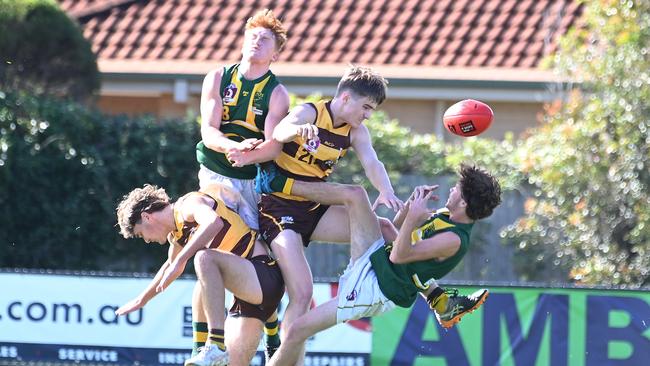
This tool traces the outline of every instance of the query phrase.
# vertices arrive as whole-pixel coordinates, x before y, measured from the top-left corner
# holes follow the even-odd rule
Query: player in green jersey
[[[427,303],[438,312],[437,301],[440,294],[434,280],[443,277],[457,265],[469,249],[469,237],[474,221],[490,216],[500,201],[501,190],[498,181],[486,171],[472,166],[461,165],[459,182],[450,189],[449,197],[444,208],[433,212],[427,208],[427,201],[438,198],[434,195],[435,186],[418,186],[394,221],[399,228],[395,242],[384,243],[377,219],[371,208],[365,189],[355,186],[321,183],[310,183],[310,199],[327,204],[345,204],[350,211],[351,247],[351,258],[349,266],[339,280],[339,289],[336,297],[301,316],[289,325],[282,344],[268,364],[274,366],[294,364],[301,354],[301,346],[311,335],[342,322],[381,314],[397,306],[410,308],[419,293],[427,294]],[[455,297],[450,298],[442,312],[453,314],[465,314],[479,306],[483,299],[480,293],[457,302]]]
[[[274,128],[288,112],[290,100],[287,90],[270,70],[271,63],[277,61],[287,39],[287,31],[278,18],[269,10],[261,10],[246,21],[243,47],[241,51],[242,57],[239,63],[210,71],[204,78],[201,96],[201,140],[196,147],[197,159],[200,164],[199,179],[201,188],[218,183],[221,190],[219,197],[227,206],[237,211],[247,225],[254,230],[258,229],[257,204],[260,196],[254,190],[253,180],[256,172],[255,167],[234,167],[225,154],[254,149],[249,156],[255,161],[268,161],[280,151],[281,145],[271,139]],[[196,285],[193,298],[194,354],[207,336],[207,322],[203,315],[200,286]],[[267,355],[279,345],[277,314],[265,324]],[[254,319],[240,317],[239,321],[243,323],[240,329],[245,328],[247,322],[258,322]],[[231,330],[229,336],[240,336]],[[240,350],[247,355],[248,351]],[[237,355],[231,354],[231,359]]]

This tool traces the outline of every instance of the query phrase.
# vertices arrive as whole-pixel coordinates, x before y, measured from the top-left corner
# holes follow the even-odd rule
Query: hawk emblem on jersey
[[[234,103],[236,94],[238,90],[237,86],[233,83],[232,83],[226,87],[224,92],[223,95],[223,101],[225,104],[229,104]]]
[[[317,135],[314,138],[307,141],[302,145],[309,153],[315,153],[320,145],[320,140]]]

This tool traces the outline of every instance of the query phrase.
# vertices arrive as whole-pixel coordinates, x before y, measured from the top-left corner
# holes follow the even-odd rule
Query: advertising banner
[[[149,284],[152,278],[129,278],[0,273],[0,360],[15,361],[88,362],[121,365],[179,365],[190,356],[192,341],[191,302],[194,280],[179,279],[163,292],[155,297],[143,308],[126,316],[118,317],[113,313],[117,308],[134,298]],[[330,329],[311,338],[307,344],[308,357],[306,365],[368,365],[372,339],[368,321],[359,321]],[[336,293],[336,285],[316,284],[314,290],[313,307],[332,298]],[[253,361],[252,365],[264,365],[261,345],[258,354]],[[282,303],[280,316],[287,303],[286,294]],[[231,301],[233,295],[227,294],[227,304]]]
[[[306,366],[347,366],[511,365],[560,366],[647,365],[650,358],[650,293],[641,291],[492,287],[486,303],[450,330],[441,328],[425,302],[420,298],[411,309],[399,308],[381,316],[342,324],[318,334],[308,340]],[[0,273],[0,363],[43,361],[55,363],[90,363],[100,365],[180,365],[189,357],[192,340],[191,296],[195,280],[179,279],[140,310],[124,317],[113,315],[117,308],[135,297],[148,285],[151,278],[136,278]],[[323,303],[336,295],[336,284],[315,284],[312,307]],[[251,365],[264,365],[262,344]],[[469,294],[477,288],[460,287],[461,294]],[[280,310],[280,318],[288,302],[285,295]]]
[[[650,365],[650,293],[641,291],[624,291],[565,289],[502,288],[490,288],[490,294],[484,305],[477,311],[464,317],[460,323],[448,330],[440,327],[425,301],[419,299],[411,309],[400,308],[373,319],[372,365],[411,366],[449,365],[460,366],[478,365],[565,366],[635,366]],[[461,293],[469,294],[477,288],[460,288]]]

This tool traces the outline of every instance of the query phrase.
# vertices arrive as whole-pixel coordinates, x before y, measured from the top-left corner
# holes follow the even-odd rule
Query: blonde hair
[[[137,188],[133,190],[127,195],[125,195],[117,207],[117,218],[121,235],[125,238],[130,238],[134,237],[134,227],[141,219],[142,212],[155,212],[161,210],[170,204],[170,200],[165,190],[153,185],[146,184],[141,188]]]
[[[278,51],[282,51],[287,41],[287,31],[280,20],[274,15],[272,11],[268,9],[264,9],[259,11],[247,20],[245,29],[248,30],[258,27],[266,28],[270,30],[274,35],[276,43],[276,47]]]
[[[338,85],[336,94],[337,96],[343,91],[348,90],[359,96],[368,97],[374,101],[379,105],[385,100],[388,82],[384,77],[370,67],[366,67],[350,65],[341,79]]]

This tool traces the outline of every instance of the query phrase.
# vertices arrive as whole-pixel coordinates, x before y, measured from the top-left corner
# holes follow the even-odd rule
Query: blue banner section
[[[120,347],[111,347],[68,345],[45,344],[12,343],[2,342],[0,346],[0,364],[13,363],[21,363],[28,364],[33,362],[65,363],[123,366],[134,366],[183,365],[184,361],[190,357],[190,351],[183,349],[152,349]],[[347,353],[309,352],[305,360],[305,366],[370,366],[369,354],[357,353]],[[251,366],[265,366],[264,352],[258,352],[251,362]]]
[[[488,365],[543,366],[641,366],[650,365],[650,293],[642,291],[632,291],[585,289],[546,289],[501,287],[491,289],[491,294],[483,306],[477,311],[464,317],[462,321],[450,329],[444,329],[437,322],[434,314],[423,299],[418,299],[411,309],[400,308],[392,312],[373,319],[373,346],[371,358],[373,365],[410,366],[439,365],[472,366]],[[461,289],[463,293],[470,293],[475,289]]]

